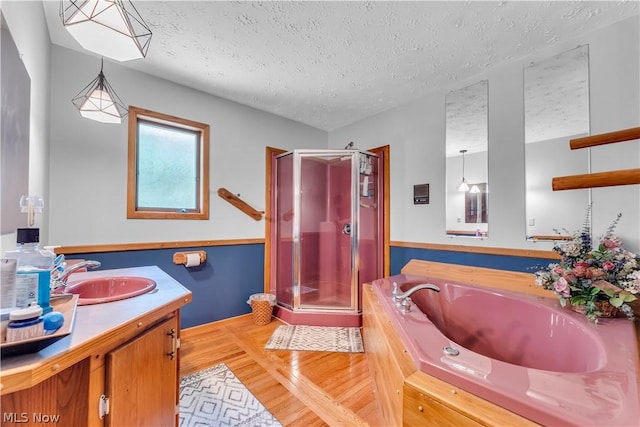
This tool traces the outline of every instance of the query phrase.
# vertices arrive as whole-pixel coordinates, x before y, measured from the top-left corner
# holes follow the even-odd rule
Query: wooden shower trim
[[[640,168],[621,170],[557,177],[552,178],[552,187],[553,191],[590,188],[627,185],[640,184]],[[611,132],[587,137],[574,139],[570,141],[570,149],[576,149],[592,147],[607,144],[628,141],[640,139],[640,127]]]

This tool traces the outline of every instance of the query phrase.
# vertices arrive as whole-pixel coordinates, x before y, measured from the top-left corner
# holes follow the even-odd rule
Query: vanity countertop
[[[157,266],[138,267],[73,273],[69,282],[73,282],[84,279],[114,276],[138,276],[152,279],[157,282],[156,291],[128,299],[95,305],[78,306],[76,310],[75,323],[72,334],[35,353],[5,357],[0,362],[0,394],[5,394],[31,387],[84,359],[107,350],[127,341],[163,317],[189,303],[192,299],[191,292]]]

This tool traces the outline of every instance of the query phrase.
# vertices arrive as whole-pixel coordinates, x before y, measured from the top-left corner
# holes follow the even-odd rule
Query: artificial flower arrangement
[[[554,245],[553,250],[562,256],[559,263],[552,263],[535,273],[537,285],[555,292],[563,308],[569,302],[574,310],[585,314],[588,319],[595,322],[601,317],[614,317],[620,310],[630,319],[634,319],[634,313],[628,303],[635,301],[640,290],[640,257],[622,248],[622,242],[614,233],[615,228],[622,215],[618,214],[616,218],[608,228],[595,248],[593,246],[590,223],[590,209],[589,207],[582,231],[571,234],[571,239]]]

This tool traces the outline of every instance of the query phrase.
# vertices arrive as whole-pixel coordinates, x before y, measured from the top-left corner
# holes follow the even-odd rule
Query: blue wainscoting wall
[[[262,293],[264,289],[264,244],[242,244],[237,245],[167,249],[144,250],[98,253],[75,254],[67,256],[68,259],[90,259],[102,262],[100,269],[109,269],[155,265],[170,275],[193,293],[193,301],[181,309],[181,327],[186,328],[240,315],[250,313],[252,309],[246,302],[251,294]],[[188,251],[204,250],[207,254],[207,261],[199,267],[187,268],[183,265],[173,264],[173,253]]]
[[[556,262],[558,260],[548,259],[475,253],[428,249],[390,246],[390,269],[391,275],[399,274],[402,267],[408,263],[411,259],[415,259],[488,268],[521,272],[533,273],[542,266],[546,266],[551,262]]]
[[[182,328],[187,328],[249,313],[252,309],[246,302],[251,294],[264,292],[264,244],[259,243],[173,249],[161,249],[79,254],[69,255],[68,259],[92,259],[102,262],[101,269],[110,269],[154,265],[158,266],[193,293],[193,301],[181,309]],[[390,270],[392,275],[399,274],[402,267],[411,259],[417,259],[532,273],[538,266],[543,266],[554,260],[548,259],[508,256],[391,246],[390,251]],[[207,254],[207,262],[198,267],[187,268],[182,265],[173,264],[173,254],[178,251],[186,252],[204,250]]]

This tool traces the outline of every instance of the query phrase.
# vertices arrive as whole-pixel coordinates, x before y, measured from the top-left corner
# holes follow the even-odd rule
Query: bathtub
[[[598,324],[589,323],[584,316],[561,307],[554,299],[517,294],[437,279],[402,274],[373,281],[373,288],[412,357],[417,369],[543,425],[608,426],[640,426],[638,359],[638,349],[633,322],[626,319],[601,319]],[[411,311],[404,315],[395,307],[391,299],[392,285],[395,281],[404,291],[419,283],[430,283],[438,286],[442,291],[419,290],[412,295]]]

